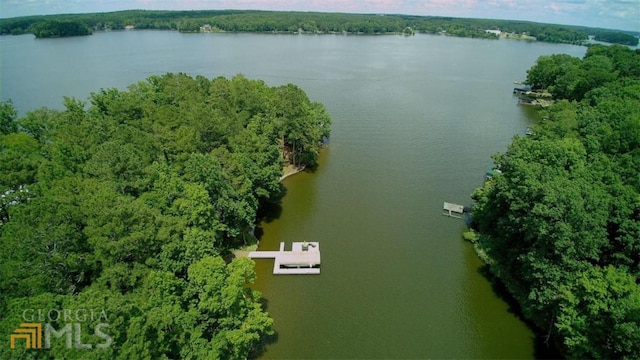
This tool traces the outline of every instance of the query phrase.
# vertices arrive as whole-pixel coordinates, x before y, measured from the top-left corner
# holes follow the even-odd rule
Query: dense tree
[[[597,32],[594,37],[595,40],[604,42],[613,43],[632,46],[637,46],[639,42],[638,38],[632,35],[620,32]]]
[[[29,184],[33,184],[36,180],[36,174],[40,163],[42,159],[40,152],[40,148],[36,140],[28,134],[20,132],[0,136],[0,192],[3,193],[10,190],[15,191]]]
[[[640,74],[638,68],[640,59],[634,52],[621,46],[606,46],[598,45],[589,48],[583,60],[564,54],[558,54],[547,56],[541,56],[533,67],[527,73],[527,83],[535,89],[546,89],[557,99],[582,100],[588,92],[604,86],[619,79],[637,79]]]
[[[640,58],[640,54],[619,46],[606,47],[596,46],[589,49],[583,61],[563,55],[542,56],[528,74],[528,82],[537,87],[547,87],[560,100],[546,111],[533,136],[516,137],[506,152],[495,157],[496,166],[502,171],[474,193],[475,204],[473,212],[474,225],[480,234],[477,246],[489,256],[491,271],[498,276],[522,307],[523,314],[547,334],[556,337],[564,352],[571,358],[636,358],[639,353],[640,313],[640,204],[640,79],[634,67]]]
[[[91,33],[90,29],[82,23],[77,21],[66,21],[48,20],[46,21],[38,22],[29,27],[28,31],[32,32],[37,38],[67,37],[72,36],[90,35]]]
[[[604,269],[597,267],[593,267],[582,273],[572,284],[567,284],[560,289],[560,303],[557,324],[558,331],[563,335],[570,352],[571,357],[578,358],[592,358],[611,359],[623,357],[633,357],[640,354],[640,286],[636,283],[637,278],[625,271],[609,265]],[[599,339],[598,343],[594,344],[592,339]]]
[[[555,84],[560,76],[564,75],[568,70],[574,68],[580,63],[580,59],[564,54],[556,54],[552,55],[539,57],[536,63],[527,73],[526,83],[530,85],[535,89],[545,89]]]
[[[0,135],[4,135],[12,133],[17,131],[17,125],[15,121],[16,120],[17,112],[13,105],[11,101],[2,101],[0,104]]]
[[[223,255],[256,224],[259,206],[278,198],[283,166],[291,160],[282,154],[297,154],[295,162],[302,165],[315,164],[320,141],[329,134],[330,117],[321,104],[311,102],[300,88],[290,85],[271,89],[263,82],[237,76],[232,79],[193,77],[182,74],[165,74],[131,86],[128,91],[105,89],[91,95],[88,103],[65,97],[64,111],[35,110],[18,120],[10,102],[0,104],[3,132],[0,136],[0,190],[4,194],[0,203],[0,308],[6,315],[0,321],[0,330],[7,336],[23,321],[20,312],[26,308],[53,309],[81,308],[102,309],[108,313],[108,333],[113,342],[107,349],[67,349],[62,339],[48,351],[36,353],[43,358],[226,358],[243,359],[266,336],[272,333],[272,321],[261,307],[260,295],[247,286],[256,279],[251,259],[223,260]],[[0,357],[29,356],[23,351],[0,347]],[[83,334],[92,334],[94,324],[82,323]],[[101,337],[83,335],[84,342],[101,342]],[[61,321],[53,323],[58,329],[66,325]]]

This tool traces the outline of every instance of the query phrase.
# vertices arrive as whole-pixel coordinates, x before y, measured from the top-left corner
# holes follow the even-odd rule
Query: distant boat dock
[[[444,202],[443,207],[443,215],[449,216],[450,217],[457,218],[461,219],[463,215],[464,211],[464,206],[462,205],[454,204],[452,203]]]
[[[254,259],[263,259],[274,258],[274,263],[273,274],[320,274],[320,264],[321,262],[319,244],[318,242],[292,242],[292,251],[285,251],[285,242],[280,242],[280,251],[253,251],[248,254],[248,257]]]

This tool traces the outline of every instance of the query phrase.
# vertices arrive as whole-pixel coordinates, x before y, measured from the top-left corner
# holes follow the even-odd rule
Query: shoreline
[[[256,243],[254,244],[246,245],[240,248],[231,250],[231,254],[232,254],[234,259],[244,258],[248,258],[248,256],[249,252],[257,250],[258,244]]]
[[[285,179],[289,177],[299,173],[305,170],[307,166],[299,166],[297,167],[290,164],[289,164],[284,167],[283,171],[283,175],[280,177],[279,181],[281,182]]]
[[[248,257],[249,252],[257,250],[258,246],[258,243],[253,243],[230,251],[234,259],[235,258],[244,258]],[[280,177],[279,181],[281,182],[285,179],[289,177],[299,173],[305,170],[307,166],[296,167],[290,164],[289,164],[284,167],[283,171],[283,175]]]

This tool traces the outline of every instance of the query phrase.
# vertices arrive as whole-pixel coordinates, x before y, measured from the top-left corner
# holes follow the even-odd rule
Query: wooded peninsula
[[[339,34],[404,34],[408,35],[416,33],[439,34],[461,37],[497,39],[508,34],[512,38],[558,43],[587,44],[590,35],[594,35],[596,40],[634,45],[638,44],[637,33],[576,26],[546,24],[524,21],[385,14],[360,14],[256,11],[252,10],[208,10],[178,11],[128,10],[108,13],[71,14],[21,17],[8,19],[0,19],[0,34],[15,34],[32,33],[37,37],[59,37],[89,34],[93,31],[102,31],[128,29],[148,29],[175,30],[183,32],[235,32]]]
[[[474,192],[473,227],[477,232],[465,236],[474,242],[477,251],[519,304],[524,317],[536,326],[549,345],[556,344],[567,357],[575,359],[636,359],[640,352],[640,53],[625,47],[597,45],[589,48],[583,59],[562,55],[541,56],[528,72],[526,82],[536,89],[547,89],[557,101],[542,112],[542,120],[527,137],[516,136],[506,153],[494,156],[496,167],[501,171]]]
[[[304,91],[292,84],[271,88],[263,82],[242,77],[210,79],[179,74],[165,74],[130,86],[128,91],[107,88],[91,95],[88,103],[66,97],[63,112],[42,108],[17,119],[12,102],[0,102],[0,313],[0,332],[6,340],[22,320],[25,309],[100,309],[108,315],[108,333],[112,341],[110,347],[91,351],[58,346],[37,353],[38,359],[85,358],[123,359],[160,358],[209,359],[246,359],[268,335],[273,334],[272,320],[263,309],[260,294],[247,286],[255,280],[254,262],[247,258],[229,259],[229,250],[242,245],[260,219],[259,210],[280,200],[284,190],[279,181],[285,164],[314,166],[323,139],[329,135],[331,119],[322,104],[310,101]],[[29,358],[33,353],[23,347],[12,349],[6,344],[0,347],[0,358]],[[102,340],[93,335],[93,322],[81,323],[84,344]],[[50,322],[58,330],[65,326],[62,318]]]

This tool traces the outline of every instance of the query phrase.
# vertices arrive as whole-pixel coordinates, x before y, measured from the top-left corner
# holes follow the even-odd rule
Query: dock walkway
[[[254,259],[263,259],[274,258],[274,263],[273,274],[320,274],[320,269],[319,267],[321,262],[319,244],[318,242],[292,242],[292,251],[285,251],[285,243],[281,241],[279,251],[253,251],[248,254],[248,257]]]

